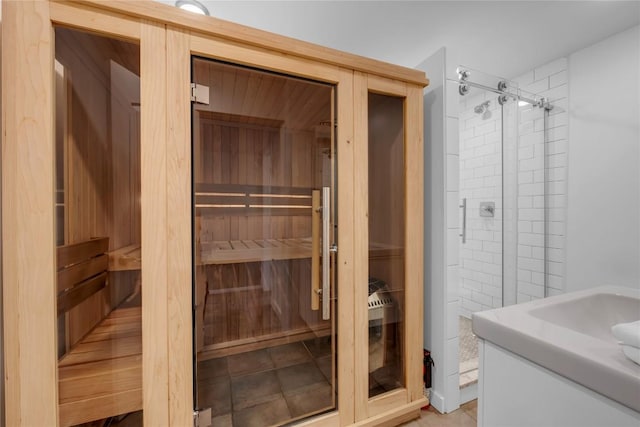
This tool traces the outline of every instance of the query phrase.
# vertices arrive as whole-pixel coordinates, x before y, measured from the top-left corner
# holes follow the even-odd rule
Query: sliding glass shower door
[[[464,67],[459,67],[460,180],[461,238],[459,257],[460,273],[460,387],[472,384],[477,380],[477,343],[471,331],[471,313],[546,297],[548,293],[549,268],[548,253],[555,250],[550,245],[550,228],[556,224],[549,221],[559,214],[549,206],[551,156],[548,152],[548,117],[552,106],[545,99],[522,90],[517,83]]]
[[[465,322],[473,312],[499,307],[515,303],[515,286],[505,286],[505,283],[515,283],[515,261],[511,256],[517,249],[516,229],[517,225],[517,169],[518,153],[514,148],[517,144],[517,101],[491,90],[503,84],[516,89],[517,84],[470,69],[466,77],[476,85],[460,84],[459,124],[460,128],[460,205],[462,223],[461,227],[460,258],[461,322]]]

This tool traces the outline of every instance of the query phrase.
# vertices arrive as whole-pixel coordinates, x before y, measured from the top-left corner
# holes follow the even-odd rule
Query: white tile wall
[[[461,314],[468,317],[475,311],[498,307],[502,306],[502,290],[493,284],[501,282],[502,266],[501,217],[502,185],[501,112],[496,96],[480,92],[460,98],[460,198],[467,198],[467,242],[460,245]],[[481,202],[495,202],[496,212],[493,218],[479,217],[479,207]],[[488,100],[490,101],[488,113],[481,115],[474,112],[474,107]]]
[[[554,107],[549,114],[546,140],[547,172],[548,182],[546,186],[547,193],[546,202],[549,216],[547,246],[547,282],[550,294],[564,291],[564,261],[566,210],[567,195],[566,190],[568,143],[568,115],[566,109],[568,94],[567,69],[567,58],[561,58],[533,69],[533,80],[529,72],[517,79],[521,90],[535,93],[550,100]],[[541,109],[523,105],[520,109],[519,134],[519,164],[520,172],[533,171],[532,181],[528,176],[518,183],[519,198],[518,203],[518,251],[517,302],[524,302],[544,296],[544,212],[545,204],[544,189],[544,115]]]
[[[568,116],[566,111],[568,91],[566,58],[562,58],[529,71],[515,80],[523,91],[546,97],[554,106],[548,117],[547,143],[545,147],[544,120],[543,109],[526,105],[518,108],[518,175],[517,254],[504,254],[517,258],[517,283],[504,283],[516,287],[516,302],[523,302],[544,296],[544,252],[545,184],[544,180],[545,148],[548,178],[546,203],[548,211],[547,267],[549,294],[555,294],[564,291],[564,276],[567,170],[568,142]],[[459,98],[459,117],[460,199],[467,197],[467,243],[460,245],[460,313],[468,317],[475,311],[502,306],[502,127],[500,109],[495,95],[481,92]],[[492,201],[496,204],[495,218],[479,217],[479,202]],[[473,111],[474,107],[486,100],[490,100],[489,113],[482,116]]]

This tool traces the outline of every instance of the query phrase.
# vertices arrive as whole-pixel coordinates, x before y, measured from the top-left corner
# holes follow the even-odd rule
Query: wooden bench
[[[64,355],[58,362],[59,400],[59,417],[61,426],[80,424],[142,409],[142,373],[141,308],[137,307],[116,308]],[[57,311],[60,316],[107,286],[109,258],[107,254],[109,238],[101,238],[57,248],[58,284]]]

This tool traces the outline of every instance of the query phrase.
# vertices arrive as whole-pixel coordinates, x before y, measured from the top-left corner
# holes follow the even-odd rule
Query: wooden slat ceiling
[[[197,105],[199,110],[216,112],[248,117],[280,121],[288,129],[312,131],[323,122],[331,122],[331,98],[332,86],[221,63],[197,58],[194,62],[194,82],[210,87],[210,105]]]
[[[140,49],[137,44],[113,39],[82,31],[57,26],[55,32],[56,58],[64,64],[69,59],[65,56],[72,55],[78,56],[79,61],[86,64],[86,70],[96,73],[105,85],[109,85],[108,64],[109,60],[113,60],[136,75],[140,76]]]

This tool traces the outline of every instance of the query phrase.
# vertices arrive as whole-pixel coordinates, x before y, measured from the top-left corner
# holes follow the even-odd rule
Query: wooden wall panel
[[[290,131],[239,123],[214,121],[201,118],[199,127],[201,138],[195,142],[196,154],[194,160],[196,182],[222,184],[237,184],[267,186],[318,188],[322,186],[321,175],[318,171],[322,166],[317,157],[318,143],[314,133],[305,131]],[[210,215],[206,210],[201,213],[198,232],[200,241],[248,240],[258,239],[310,237],[310,216],[229,216]]]
[[[361,362],[355,364],[354,372],[355,378],[354,392],[355,408],[355,421],[361,420],[368,417],[368,363],[362,362],[368,359],[368,313],[367,306],[368,288],[362,285],[368,282],[369,231],[367,218],[369,205],[368,198],[368,95],[368,81],[366,75],[356,72],[354,76],[354,133],[354,154],[355,158],[353,175],[354,183],[354,200],[353,204],[354,218],[354,284],[354,313],[354,326],[355,330],[354,345],[354,352],[355,360]]]
[[[51,20],[57,24],[70,26],[88,31],[97,32],[119,38],[126,38],[134,40],[140,40],[140,26],[139,19],[127,17],[121,14],[117,15],[106,11],[102,13],[97,14],[95,9],[87,8],[86,5],[73,4],[66,0],[61,1],[50,1],[50,8]]]
[[[322,46],[288,38],[283,36],[209,17],[201,16],[180,10],[176,11],[164,5],[148,2],[138,2],[134,4],[122,4],[117,1],[85,0],[89,3],[98,7],[132,16],[143,16],[180,27],[197,28],[201,34],[205,34],[213,39],[224,40],[228,43],[226,48],[233,49],[237,47],[232,44],[239,41],[243,42],[244,46],[257,46],[264,49],[270,49],[283,63],[285,59],[292,59],[300,61],[308,60],[307,68],[320,67],[330,65],[334,72],[340,67],[376,74],[391,78],[410,81],[418,85],[426,85],[428,81],[422,72],[372,59],[346,53]],[[292,72],[295,68],[295,64],[284,63],[276,70]],[[260,59],[267,61],[263,58],[254,58],[254,62]],[[210,49],[203,48],[205,54]],[[204,42],[205,36],[200,36]]]
[[[2,61],[4,65],[2,78],[3,132],[2,139],[3,275],[5,384],[6,425],[55,425],[57,418],[57,369],[55,331],[55,306],[54,211],[53,180],[54,176],[53,85],[52,71],[53,55],[48,2],[13,2],[3,1],[2,6],[2,39],[12,41],[2,45]]]
[[[167,313],[168,321],[168,360],[169,426],[190,425],[193,419],[193,400],[192,395],[193,379],[192,350],[192,288],[191,269],[192,257],[191,202],[191,118],[189,95],[190,72],[189,41],[188,34],[181,30],[167,28],[167,81],[174,84],[168,86],[167,103],[173,107],[167,116],[167,189],[168,252],[170,255],[168,260],[167,277],[169,289]]]
[[[309,259],[215,265],[207,266],[205,272],[208,293],[203,313],[204,345],[205,349],[223,349],[244,343],[270,338],[283,337],[297,333],[307,332],[328,326],[321,318],[321,312],[308,309],[310,298],[299,298],[300,294],[307,292],[310,288],[311,267]]]
[[[168,279],[168,231],[167,156],[167,129],[163,125],[167,119],[167,71],[165,26],[148,21],[143,21],[141,31],[141,153],[142,165],[141,177],[142,231],[142,283],[150,285],[145,287],[142,293],[143,363],[143,400],[144,420],[145,426],[160,426],[169,425],[169,403],[168,312],[169,284]]]
[[[405,246],[406,296],[406,318],[410,320],[415,319],[424,319],[423,294],[424,266],[423,262],[424,248],[423,236],[424,228],[424,175],[423,152],[424,148],[423,131],[423,88],[419,86],[408,86],[406,106],[406,167],[405,176],[407,200],[405,204],[406,214]],[[426,400],[423,391],[423,383],[421,378],[422,366],[422,351],[414,343],[422,342],[423,332],[423,322],[407,321],[405,326],[406,340],[405,346],[407,387],[410,401]]]
[[[339,154],[337,165],[337,174],[339,178],[338,209],[338,240],[339,250],[337,256],[337,283],[335,284],[337,300],[337,319],[333,320],[338,330],[338,359],[337,372],[339,419],[340,425],[351,425],[355,419],[355,407],[356,367],[362,362],[355,359],[356,338],[355,333],[356,323],[354,317],[356,311],[354,277],[356,265],[355,260],[355,243],[360,236],[355,234],[357,223],[362,221],[362,217],[356,217],[356,194],[363,189],[355,185],[355,161],[357,157],[356,145],[361,143],[362,136],[356,132],[355,126],[357,122],[354,114],[361,104],[355,102],[354,95],[361,86],[361,82],[355,82],[354,73],[350,70],[341,69],[339,82],[336,89],[337,105],[337,150]]]

